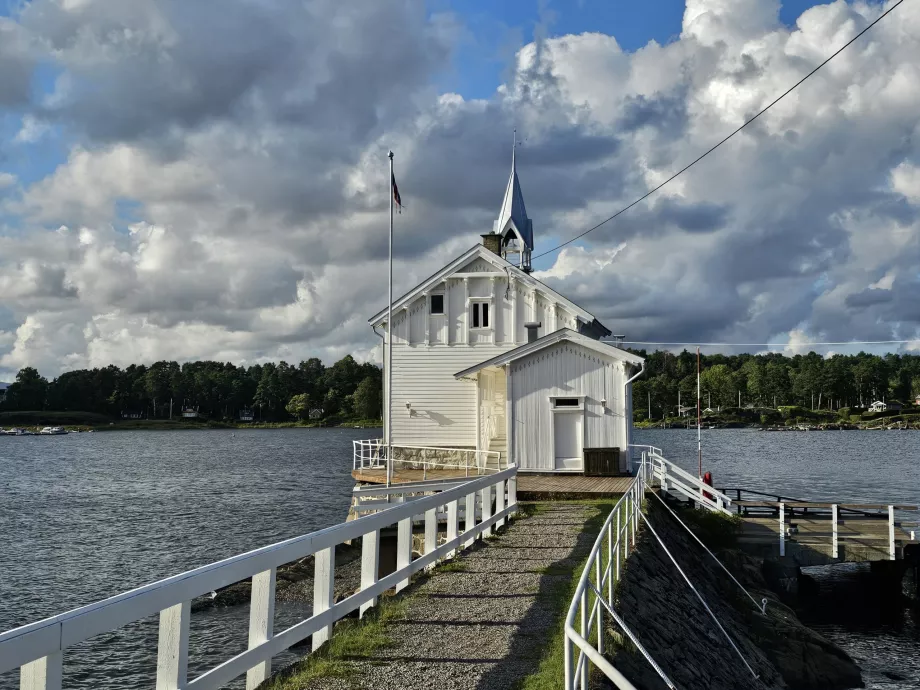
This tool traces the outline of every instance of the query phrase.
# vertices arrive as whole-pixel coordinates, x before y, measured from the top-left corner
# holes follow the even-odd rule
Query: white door
[[[583,438],[583,415],[581,411],[554,412],[554,436],[555,458],[555,470],[583,470],[582,452]]]

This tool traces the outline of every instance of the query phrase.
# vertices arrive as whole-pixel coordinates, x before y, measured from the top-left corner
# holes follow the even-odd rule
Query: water
[[[920,432],[866,432],[852,431],[796,432],[765,432],[757,430],[702,430],[703,470],[712,472],[716,487],[738,487],[817,501],[920,504]],[[807,569],[820,585],[820,595],[814,606],[802,614],[802,621],[845,650],[862,669],[866,688],[877,690],[903,690],[920,687],[920,613],[901,607],[884,607],[872,598],[864,582],[865,566],[850,565]],[[696,474],[698,463],[696,429],[688,430],[636,430],[636,442],[660,447],[667,458]]]
[[[351,440],[375,435],[374,431],[334,429],[158,432],[118,432],[42,437],[0,437],[0,631],[67,610],[173,574],[279,540],[326,527],[345,519],[351,487]],[[738,486],[817,500],[920,503],[920,433],[868,432],[773,433],[743,430],[703,431],[704,464],[719,486]],[[850,653],[865,671],[867,687],[893,690],[920,687],[920,636],[917,621],[904,611],[842,621],[831,612],[813,612],[807,621]],[[97,637],[64,654],[65,687],[110,689],[152,687],[157,633],[155,617]],[[191,626],[190,669],[194,676],[246,648],[248,606],[194,613]],[[696,430],[637,430],[636,442],[661,446],[669,458],[693,471],[697,467]],[[279,630],[310,615],[309,606],[279,602],[274,623]],[[0,675],[0,690],[19,688],[16,673]],[[821,581],[830,592],[849,576],[836,573]],[[296,656],[289,652],[275,659],[276,668]],[[907,679],[892,681],[885,672]]]
[[[351,440],[371,436],[375,431],[336,429],[231,430],[227,431],[117,432],[39,437],[0,437],[0,631],[47,617],[204,564],[343,521],[347,515],[351,486]],[[153,687],[157,631],[155,617],[91,639],[64,654],[64,687],[103,689]],[[195,675],[247,648],[248,606],[193,614],[190,637],[190,670]],[[311,614],[304,605],[278,603],[275,626],[280,630]],[[18,673],[0,674],[0,689],[18,688]],[[278,664],[295,658],[290,654],[280,657]]]

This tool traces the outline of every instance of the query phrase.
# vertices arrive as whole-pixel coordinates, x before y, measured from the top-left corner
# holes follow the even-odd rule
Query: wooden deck
[[[527,500],[535,499],[590,498],[621,495],[627,491],[632,480],[631,476],[613,477],[594,477],[572,474],[560,474],[552,475],[520,473],[518,477],[517,494],[520,499]],[[464,469],[432,469],[424,472],[418,469],[400,469],[394,472],[392,480],[394,484],[427,480],[463,478],[467,476]],[[352,475],[357,482],[373,484],[386,484],[386,469],[353,470]]]

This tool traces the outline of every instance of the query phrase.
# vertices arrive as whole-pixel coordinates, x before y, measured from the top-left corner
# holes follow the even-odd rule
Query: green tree
[[[291,397],[285,408],[289,414],[301,420],[306,419],[309,413],[309,400],[306,394],[301,393]]]
[[[48,382],[35,368],[25,367],[17,373],[15,381],[7,390],[5,405],[8,409],[24,411],[44,410],[48,391]]]
[[[366,377],[361,382],[356,389],[353,398],[353,405],[356,415],[363,419],[380,419],[382,407],[382,393],[379,381],[371,377]]]

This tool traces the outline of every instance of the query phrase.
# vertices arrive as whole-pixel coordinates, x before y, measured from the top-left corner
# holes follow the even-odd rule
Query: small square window
[[[430,315],[444,315],[444,295],[440,294],[434,294],[430,296]]]

